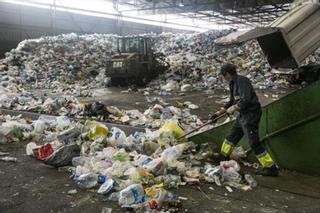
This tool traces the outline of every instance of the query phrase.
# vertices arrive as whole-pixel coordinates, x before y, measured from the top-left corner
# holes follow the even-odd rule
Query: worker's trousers
[[[257,158],[263,167],[271,167],[275,165],[271,157],[267,151],[264,145],[260,142],[258,130],[259,130],[259,122],[262,114],[260,109],[256,111],[244,114],[240,114],[237,118],[230,132],[223,143],[221,149],[221,154],[225,156],[229,156],[234,148],[244,135],[248,138],[249,143]]]

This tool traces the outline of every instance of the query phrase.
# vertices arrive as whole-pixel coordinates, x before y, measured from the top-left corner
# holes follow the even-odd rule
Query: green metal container
[[[263,114],[261,119],[259,132],[261,140],[266,146],[273,158],[280,167],[305,173],[316,175],[320,175],[320,80],[310,85],[294,92],[268,105],[263,108]],[[192,141],[196,143],[210,142],[214,144],[217,150],[220,148],[222,142],[232,126],[233,122],[230,122],[189,138]],[[245,137],[238,143],[246,149],[250,147]],[[248,159],[256,159],[251,155]]]

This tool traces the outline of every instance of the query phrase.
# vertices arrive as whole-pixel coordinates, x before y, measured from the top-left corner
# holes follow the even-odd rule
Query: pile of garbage
[[[19,116],[15,117],[12,117],[7,115],[5,116],[0,114],[0,144],[2,143],[17,142],[21,142],[24,138],[24,132],[31,131],[32,129],[30,122],[27,121]]]
[[[156,129],[162,126],[167,119],[172,119],[178,121],[184,129],[189,131],[202,125],[203,123],[197,115],[191,114],[191,110],[198,109],[199,106],[187,101],[183,103],[178,103],[174,106],[167,103],[160,97],[150,98],[147,94],[146,98],[148,103],[150,103],[150,107],[143,112],[136,110],[126,110],[120,109],[114,106],[108,106],[99,102],[87,103],[82,103],[75,96],[69,95],[64,95],[53,97],[49,97],[46,95],[38,96],[31,92],[25,90],[24,86],[16,81],[15,78],[8,76],[3,77],[0,87],[0,108],[21,111],[27,111],[52,115],[61,115],[70,116],[78,118],[89,118],[108,122],[125,124],[137,127]]]
[[[108,106],[98,102],[88,103],[81,103],[75,96],[59,96],[55,98],[42,97],[37,97],[31,93],[27,92],[22,89],[17,89],[17,92],[12,92],[8,89],[0,87],[0,108],[17,110],[22,111],[28,111],[52,115],[64,115],[79,118],[88,118],[115,123],[125,124],[137,127],[150,128],[158,128],[164,124],[165,120],[172,119],[180,122],[184,129],[190,130],[202,125],[204,123],[195,115],[191,114],[190,110],[198,107],[198,106],[189,102],[181,103],[176,106],[169,105],[168,103],[163,103],[163,105],[155,104],[143,112],[136,110],[123,110],[113,106]],[[16,84],[12,83],[11,87]],[[19,88],[17,85],[15,88]]]
[[[226,88],[228,85],[219,78],[218,73],[222,65],[228,62],[237,65],[239,73],[246,76],[252,81],[254,86],[261,89],[282,87],[287,85],[287,83],[270,72],[271,68],[268,63],[261,49],[256,41],[250,41],[238,46],[228,47],[217,46],[214,41],[217,38],[229,33],[228,31],[217,32],[213,31],[203,33],[187,34],[179,34],[167,33],[159,35],[160,40],[157,40],[155,50],[165,55],[165,60],[170,66],[169,70],[157,79],[150,83],[149,86],[156,89],[167,92],[176,91],[180,91],[184,92],[193,90],[197,90],[221,88]]]
[[[92,96],[90,89],[107,85],[109,80],[105,75],[106,66],[112,55],[117,52],[117,41],[118,36],[110,34],[93,34],[79,35],[73,33],[54,36],[50,36],[22,41],[17,48],[7,53],[5,58],[0,61],[0,82],[2,86],[10,89],[10,83],[15,83],[19,88],[36,89],[50,89],[54,91],[76,96]],[[270,68],[257,42],[253,41],[234,47],[220,47],[215,44],[214,40],[219,37],[225,35],[231,31],[210,31],[203,33],[182,33],[178,34],[168,33],[139,35],[151,38],[156,55],[162,55],[170,68],[148,86],[163,91],[184,91],[223,88],[227,85],[216,76],[223,62],[234,62],[238,67],[240,72],[250,78],[258,88],[273,88],[287,84],[269,72]]]
[[[174,194],[168,190],[187,184],[200,184],[204,182],[214,183],[219,186],[231,187],[243,190],[249,190],[256,186],[256,183],[250,175],[243,176],[239,174],[240,167],[238,163],[231,160],[215,165],[207,161],[212,154],[207,144],[197,145],[191,142],[187,142],[183,137],[184,131],[173,121],[168,120],[166,124],[156,131],[147,130],[143,132],[136,132],[128,136],[120,129],[116,127],[109,129],[101,123],[88,120],[84,123],[76,123],[63,116],[56,117],[50,116],[42,116],[34,121],[27,121],[18,117],[2,116],[0,118],[2,122],[0,128],[1,138],[6,137],[15,128],[22,132],[22,140],[30,141],[26,147],[26,153],[40,160],[46,164],[56,167],[62,167],[69,171],[76,186],[81,189],[93,189],[96,193],[107,196],[109,200],[117,201],[120,206],[144,212],[151,209],[171,208],[181,206],[181,200],[187,199]]]
[[[128,124],[131,126],[149,128],[153,129],[161,127],[168,120],[174,120],[180,123],[183,128],[187,130],[194,129],[204,124],[197,116],[190,113],[190,109],[185,105],[179,106],[175,106],[169,105],[163,106],[159,104],[155,104],[155,105],[146,110],[142,113],[138,110],[127,110],[121,111],[115,107],[109,107],[107,110],[113,114],[108,115],[111,122],[116,123]]]
[[[36,39],[25,40],[19,43],[18,47],[6,53],[5,58],[1,61],[0,74],[9,76],[15,78],[15,82],[31,89],[40,88],[46,88],[60,91],[71,90],[76,94],[85,96],[87,94],[79,94],[79,91],[98,86],[104,83],[106,79],[105,74],[105,67],[107,62],[116,50],[116,42],[117,36],[110,34],[93,34],[79,35],[73,33],[69,34],[64,34],[56,36],[49,36]],[[6,80],[2,79],[1,82]]]

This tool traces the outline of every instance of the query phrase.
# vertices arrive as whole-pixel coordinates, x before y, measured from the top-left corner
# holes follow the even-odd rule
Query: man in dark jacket
[[[256,173],[260,175],[271,176],[278,176],[278,168],[273,161],[271,157],[259,139],[258,128],[259,130],[259,123],[262,113],[260,104],[257,96],[253,88],[249,79],[243,76],[237,75],[236,66],[232,64],[226,64],[222,66],[220,73],[224,78],[225,80],[229,82],[230,96],[229,102],[219,111],[212,116],[212,120],[224,113],[233,114],[236,110],[240,113],[237,117],[231,131],[227,136],[222,145],[219,160],[227,160],[234,147],[241,139],[245,134],[248,139],[249,143],[257,158],[264,169]]]

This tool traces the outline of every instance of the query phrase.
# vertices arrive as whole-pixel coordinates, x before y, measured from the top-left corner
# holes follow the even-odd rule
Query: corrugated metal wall
[[[98,17],[89,16],[58,11],[54,15],[51,10],[11,4],[1,2],[0,5],[0,58],[4,57],[4,53],[16,47],[19,42],[25,39],[36,38],[45,35],[54,35],[73,32],[81,34],[88,33],[100,33],[131,34],[150,33],[148,32],[160,33],[164,31],[177,32],[182,32],[178,30],[136,23],[122,21],[118,22],[118,20]]]

